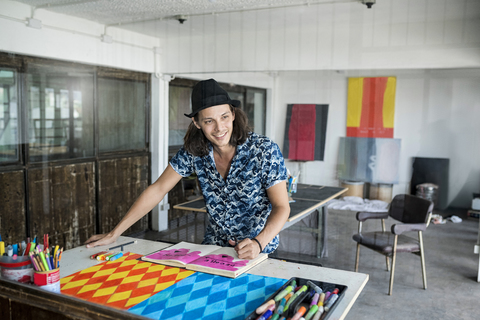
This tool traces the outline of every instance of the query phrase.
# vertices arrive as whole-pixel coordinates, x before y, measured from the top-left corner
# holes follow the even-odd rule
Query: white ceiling
[[[179,24],[178,19],[179,14],[185,16],[187,25],[189,20],[209,15],[221,15],[228,13],[269,10],[281,8],[293,13],[308,6],[327,5],[358,2],[363,0],[17,0],[20,2],[32,6],[35,12],[39,10],[46,10],[58,13],[81,18],[99,23],[108,26],[114,26],[157,37],[162,37],[162,27],[169,23]]]

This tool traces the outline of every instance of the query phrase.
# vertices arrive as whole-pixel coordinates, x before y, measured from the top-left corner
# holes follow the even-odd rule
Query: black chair
[[[360,244],[386,256],[387,272],[389,269],[389,258],[392,259],[391,271],[390,276],[389,295],[392,295],[392,291],[394,275],[396,256],[397,252],[407,252],[414,253],[420,256],[421,260],[424,290],[427,288],[424,251],[422,232],[427,228],[433,208],[433,204],[431,201],[411,195],[404,194],[395,196],[390,205],[388,212],[358,212],[356,217],[359,222],[358,233],[353,236],[353,240],[357,242],[357,247],[355,265],[355,272],[358,272]],[[369,219],[382,219],[382,231],[374,232],[362,233],[362,223]],[[392,225],[391,231],[385,231],[385,221],[389,216],[402,223]],[[405,232],[418,231],[418,240],[404,235]]]

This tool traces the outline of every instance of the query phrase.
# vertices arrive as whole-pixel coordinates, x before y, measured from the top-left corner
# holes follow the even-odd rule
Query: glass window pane
[[[19,156],[18,147],[19,143],[18,128],[18,108],[17,73],[13,70],[1,68],[0,71],[0,162],[7,162],[18,161]]]
[[[110,79],[98,78],[99,136],[99,148],[100,152],[105,152],[146,149],[146,104],[147,86],[145,82],[141,82],[126,80]]]
[[[94,79],[93,72],[88,72],[67,68],[47,66],[33,66],[27,75],[27,95],[29,154],[30,161],[45,161],[49,160],[88,157],[94,155],[94,99]]]
[[[246,103],[244,107],[244,110],[247,114],[249,120],[249,124],[253,129],[253,131],[259,134],[265,135],[265,124],[266,102],[266,90],[247,89]]]
[[[236,100],[240,101],[240,105],[243,111],[244,110],[245,112],[245,108],[244,93],[239,92],[229,91],[227,89],[228,96],[229,94],[230,99],[235,100]],[[249,124],[250,126],[252,125],[250,122],[250,118],[249,120]]]
[[[190,99],[192,88],[186,87],[174,86],[170,85],[169,88],[169,146],[182,146],[184,136],[191,121],[192,120],[184,116],[185,112],[187,114],[191,113],[191,99]]]

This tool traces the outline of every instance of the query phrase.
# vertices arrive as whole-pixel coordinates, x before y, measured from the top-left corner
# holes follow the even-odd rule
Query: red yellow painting
[[[348,99],[347,122],[347,137],[387,138],[393,138],[394,128],[395,99],[396,83],[396,77],[361,77],[357,78],[349,78],[348,83]]]

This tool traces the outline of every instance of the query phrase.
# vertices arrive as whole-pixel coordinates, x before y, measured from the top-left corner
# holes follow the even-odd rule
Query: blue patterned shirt
[[[217,172],[213,154],[213,148],[210,144],[210,154],[203,157],[193,156],[182,147],[169,163],[177,173],[184,177],[196,173],[205,201],[208,214],[209,222],[205,232],[203,243],[224,246],[228,246],[228,240],[235,237],[239,240],[256,237],[263,229],[272,207],[267,195],[267,189],[278,183],[287,180],[287,172],[283,157],[277,144],[268,138],[251,132],[244,144],[238,146],[226,180]],[[263,253],[271,253],[279,246],[279,238],[277,234],[272,241],[264,248]]]

